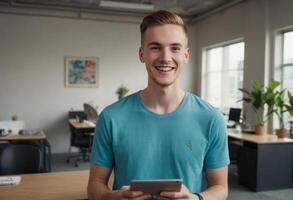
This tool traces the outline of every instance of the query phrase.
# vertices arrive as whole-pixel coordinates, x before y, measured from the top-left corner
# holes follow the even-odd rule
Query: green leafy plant
[[[286,110],[290,115],[291,116],[293,116],[293,96],[290,92],[290,91],[287,92],[288,96],[288,102],[289,103],[285,104]]]
[[[116,90],[116,93],[118,97],[119,100],[125,96],[129,90],[128,89],[128,88],[122,85]]]
[[[18,116],[15,114],[13,114],[11,118],[12,121],[17,121],[18,120]]]
[[[239,101],[243,101],[249,104],[251,104],[251,106],[256,115],[257,123],[257,125],[264,125],[268,118],[274,111],[273,107],[275,106],[277,97],[278,97],[279,93],[274,90],[280,85],[280,82],[273,80],[271,81],[267,87],[264,87],[260,82],[256,80],[252,80],[251,82],[252,90],[250,91],[244,88],[239,89],[244,95],[242,99]],[[266,104],[268,107],[268,112],[264,115],[265,108]]]
[[[243,98],[241,100],[247,103],[251,104],[252,108],[256,115],[257,119],[257,124],[263,125],[264,124],[264,120],[263,115],[265,104],[265,98],[264,93],[265,95],[265,90],[263,86],[257,80],[253,80],[252,82],[251,80],[252,90],[253,91],[248,91],[248,90],[244,88],[240,88],[239,90],[244,94]]]
[[[286,90],[284,88],[284,90],[276,92],[275,105],[275,109],[273,111],[277,116],[279,120],[280,125],[280,129],[283,129],[284,127],[284,123],[283,114],[288,111],[284,108],[286,107],[285,104],[284,95]]]
[[[265,96],[265,101],[268,106],[268,108],[270,109],[269,112],[270,115],[273,111],[274,106],[276,105],[277,99],[279,99],[281,94],[278,90],[277,92],[276,89],[279,85],[280,87],[280,82],[278,81],[273,80],[271,81],[270,82],[268,87],[266,87]]]

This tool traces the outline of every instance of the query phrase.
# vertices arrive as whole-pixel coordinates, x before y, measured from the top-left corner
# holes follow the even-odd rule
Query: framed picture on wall
[[[69,56],[65,56],[64,61],[65,59],[65,87],[79,87],[77,88],[86,87],[98,87],[98,79],[99,63],[99,59],[96,57],[87,57]]]

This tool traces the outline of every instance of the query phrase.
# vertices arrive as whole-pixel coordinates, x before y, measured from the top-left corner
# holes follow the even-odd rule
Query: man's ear
[[[143,50],[141,46],[139,49],[139,58],[142,63],[146,62],[144,60]]]
[[[185,49],[184,58],[184,64],[187,64],[189,60],[190,53],[190,49],[188,48]]]

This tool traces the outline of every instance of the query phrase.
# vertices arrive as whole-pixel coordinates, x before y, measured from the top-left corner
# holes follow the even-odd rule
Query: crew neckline
[[[141,90],[136,93],[136,97],[141,107],[148,113],[149,113],[154,116],[161,117],[165,117],[173,115],[177,113],[181,110],[182,110],[185,104],[186,104],[187,98],[187,97],[189,94],[186,90],[183,98],[179,105],[174,111],[162,114],[157,113],[150,110],[144,103],[140,95]]]

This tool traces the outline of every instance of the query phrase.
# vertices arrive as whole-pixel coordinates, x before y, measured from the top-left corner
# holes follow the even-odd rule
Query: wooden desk
[[[69,119],[68,121],[70,126],[71,126],[76,129],[89,129],[94,131],[94,130],[96,126],[97,125],[94,125],[90,123],[82,122],[78,122],[74,119]]]
[[[45,134],[43,133],[36,135],[11,135],[11,134],[4,136],[0,136],[0,141],[15,141],[32,140],[46,140],[47,138]]]
[[[229,141],[230,146],[234,140],[238,141],[239,147],[240,148],[238,160],[238,175],[239,183],[255,191],[261,191],[279,189],[289,188],[293,186],[293,140],[288,138],[279,139],[274,135],[259,135],[244,133],[236,133],[231,131],[228,133]]]
[[[58,199],[62,200],[77,199],[87,199],[87,184],[89,175],[89,171],[87,170],[85,171],[81,171],[59,172],[53,173],[31,174],[21,175],[22,180],[19,185],[0,186],[0,200],[21,200],[25,199],[34,200],[46,200],[50,199],[53,200]]]
[[[231,139],[232,138],[240,140],[254,143],[259,144],[268,144],[285,143],[293,143],[293,139],[287,138],[280,139],[275,135],[259,135],[247,133],[243,133],[229,132],[228,135]]]
[[[78,122],[74,119],[69,119],[68,122],[71,129],[75,134],[82,134],[89,135],[89,146],[93,145],[92,144],[92,139],[94,135],[96,126],[95,124],[85,122]]]
[[[43,133],[39,133],[41,134],[31,135],[14,135],[10,134],[5,136],[0,136],[0,141],[7,141],[8,143],[19,142],[28,142],[32,141],[35,143],[36,143],[41,146],[42,150],[43,158],[43,167],[42,171],[46,172],[50,172],[51,170],[51,147],[49,143],[45,134]]]
[[[82,122],[77,122],[76,119],[69,119],[68,122],[70,128],[71,134],[71,141],[70,145],[73,146],[80,148],[79,147],[78,143],[76,146],[76,141],[80,139],[83,141],[87,142],[87,143],[86,147],[82,147],[84,148],[84,154],[82,154],[82,159],[85,160],[89,160],[89,156],[91,151],[91,147],[92,147],[95,130],[96,125],[92,123],[87,123],[86,121]],[[75,166],[78,166],[78,159],[75,163]],[[70,162],[70,157],[68,157],[67,162]]]

